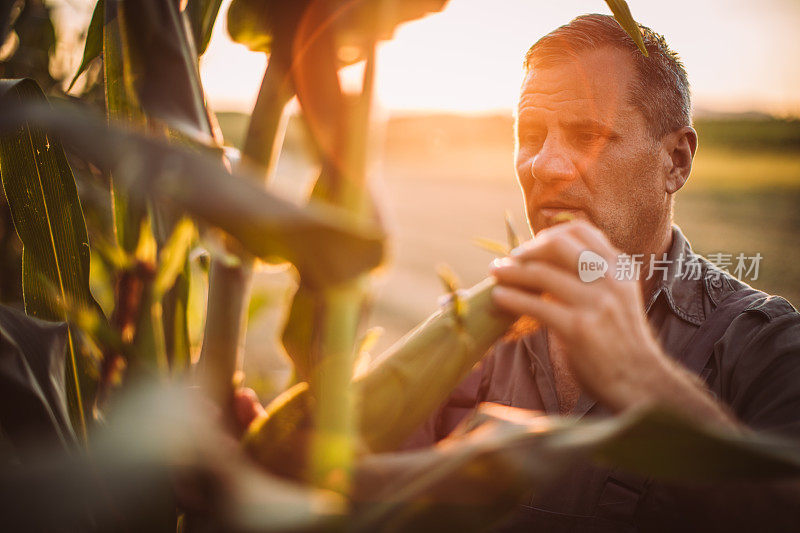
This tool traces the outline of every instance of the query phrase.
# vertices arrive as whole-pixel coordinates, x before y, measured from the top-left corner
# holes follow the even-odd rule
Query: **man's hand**
[[[654,402],[680,404],[681,410],[697,413],[698,408],[713,418],[730,420],[724,410],[702,388],[698,381],[664,354],[653,334],[645,316],[640,286],[638,280],[618,280],[614,275],[619,254],[600,230],[584,221],[573,221],[545,229],[515,250],[510,257],[495,261],[489,270],[499,282],[493,293],[494,304],[511,314],[528,315],[547,325],[565,347],[569,366],[578,385],[614,412]],[[579,255],[586,250],[594,252],[608,262],[608,270],[605,276],[590,282],[581,281],[578,272]]]
[[[233,407],[237,426],[241,433],[244,433],[254,419],[265,413],[264,407],[261,404],[254,390],[250,388],[239,388],[234,391]]]

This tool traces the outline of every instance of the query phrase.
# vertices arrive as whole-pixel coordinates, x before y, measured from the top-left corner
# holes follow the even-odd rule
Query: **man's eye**
[[[597,132],[585,131],[583,132],[577,132],[575,135],[575,140],[580,144],[591,144],[599,141],[603,136]]]

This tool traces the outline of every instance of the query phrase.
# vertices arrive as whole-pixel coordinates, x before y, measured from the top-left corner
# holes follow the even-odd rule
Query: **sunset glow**
[[[478,112],[509,111],[514,105],[520,81],[521,60],[528,47],[539,37],[582,12],[609,12],[602,0],[571,0],[561,3],[525,0],[500,0],[491,4],[476,0],[451,0],[445,11],[401,27],[392,41],[381,44],[379,51],[377,93],[379,103],[390,110],[422,112]],[[800,115],[800,43],[795,34],[800,22],[800,4],[792,0],[764,0],[757,5],[741,0],[676,0],[668,4],[633,0],[629,4],[636,19],[660,32],[682,56],[690,75],[697,109],[718,112],[760,111],[778,114]],[[203,82],[212,105],[219,110],[250,110],[267,60],[264,54],[251,52],[230,40],[225,29],[226,1],[202,66]]]

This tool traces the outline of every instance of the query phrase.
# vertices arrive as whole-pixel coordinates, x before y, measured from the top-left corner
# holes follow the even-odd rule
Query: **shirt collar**
[[[648,312],[660,295],[664,298],[672,312],[681,319],[698,326],[705,320],[705,312],[703,303],[705,295],[708,291],[708,279],[707,272],[710,265],[698,254],[694,253],[690,244],[677,225],[672,225],[672,243],[665,257],[655,257],[654,264],[659,266],[651,273],[656,282],[650,291],[649,296],[645,301]]]

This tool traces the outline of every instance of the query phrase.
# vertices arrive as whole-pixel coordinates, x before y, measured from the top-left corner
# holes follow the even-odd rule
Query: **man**
[[[496,345],[480,365],[408,443],[408,447],[424,446],[444,437],[471,408],[484,401],[572,416],[613,414],[652,402],[666,405],[708,424],[760,429],[800,438],[800,316],[786,300],[756,291],[693,253],[687,240],[672,222],[673,198],[689,177],[698,140],[692,125],[689,86],[683,65],[661,36],[643,27],[643,38],[650,57],[645,57],[612,17],[587,14],[541,38],[528,52],[517,117],[516,169],[534,238],[489,268],[498,282],[492,299],[503,311],[535,318],[543,327],[519,339]],[[584,464],[576,466],[548,491],[534,495],[508,527],[547,531],[668,529],[695,511],[720,510],[718,500],[701,498],[689,488],[659,486],[644,480]],[[604,275],[593,281],[583,280],[579,262],[608,267]],[[729,517],[739,515],[736,505],[726,507]],[[641,272],[627,268],[641,261]]]

